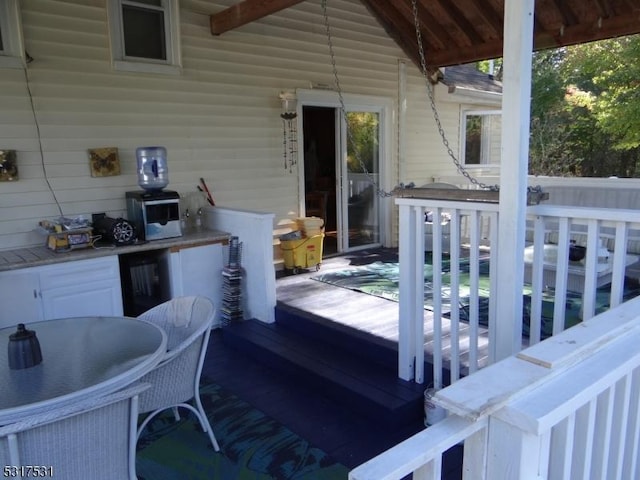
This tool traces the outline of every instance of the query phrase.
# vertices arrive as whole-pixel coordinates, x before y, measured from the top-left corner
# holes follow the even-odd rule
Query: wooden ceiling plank
[[[415,37],[415,30],[413,23],[409,23],[404,15],[398,9],[393,7],[387,2],[380,2],[376,0],[361,0],[361,3],[375,16],[387,33],[398,45],[403,51],[416,65],[420,66],[417,50],[417,45]]]
[[[639,6],[636,0],[622,0],[622,4],[623,3],[635,14],[636,12],[637,14],[640,9],[640,4]]]
[[[305,0],[243,0],[243,1],[220,12],[210,15],[210,27],[212,35],[219,35],[226,32],[267,16],[300,3]]]
[[[494,37],[502,37],[503,33],[503,20],[486,0],[478,0],[476,1],[470,2],[470,6],[474,11],[475,14],[483,20],[487,27],[492,33]]]
[[[605,18],[613,17],[614,13],[611,5],[609,1],[603,0],[594,0],[595,7],[598,12],[598,16]]]
[[[423,6],[421,2],[416,3],[420,26],[420,30],[423,37],[423,45],[430,45],[430,48],[441,49],[445,49],[449,46],[455,43],[455,39],[450,36],[448,31],[443,28],[430,14]],[[410,5],[410,1],[406,2],[399,2],[395,5],[402,13],[404,17],[410,19],[411,28],[415,31],[415,21],[413,11]],[[413,34],[415,48],[417,48],[417,42]]]
[[[503,39],[496,39],[479,45],[460,48],[455,48],[434,52],[430,52],[429,56],[432,65],[441,67],[455,65],[464,64],[488,59],[501,57],[503,49]]]
[[[552,2],[555,6],[555,7],[561,14],[564,20],[563,23],[565,27],[575,25],[579,23],[579,20],[570,8],[567,2],[563,0],[552,0]]]
[[[552,34],[548,32],[539,32],[534,39],[535,49],[537,50],[541,49],[556,48],[560,46],[572,45],[611,38],[621,36],[637,34],[639,29],[639,19],[637,14],[629,16],[619,16],[608,19],[601,19],[601,21],[590,24],[583,24],[566,28],[561,36]]]
[[[566,27],[562,35],[558,32],[540,31],[535,33],[534,40],[534,50],[539,50],[600,40],[620,36],[638,34],[640,30],[640,13],[629,15],[619,15],[613,18],[603,19],[599,22],[585,23]],[[446,66],[472,62],[502,56],[503,46],[502,39],[498,39],[475,46],[430,52],[430,64],[436,66]]]
[[[458,32],[471,44],[475,44],[484,42],[484,40],[475,27],[466,17],[463,13],[456,5],[456,3],[449,0],[431,0],[433,3],[438,4],[450,19]]]

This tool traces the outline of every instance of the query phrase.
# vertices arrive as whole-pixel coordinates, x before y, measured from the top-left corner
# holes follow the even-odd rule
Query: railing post
[[[399,295],[398,374],[401,379],[410,380],[415,379],[416,357],[416,343],[414,339],[417,327],[416,322],[416,305],[419,301],[423,310],[423,296],[417,299],[415,279],[418,273],[416,251],[418,247],[416,243],[417,235],[417,223],[415,217],[419,208],[409,205],[399,205],[399,223],[401,235],[399,241],[399,269],[400,273],[399,284]],[[420,316],[420,324],[423,324],[423,316]],[[424,281],[423,279],[417,284],[422,285]],[[420,273],[422,277],[422,269]]]
[[[549,436],[535,436],[492,415],[489,420],[487,467],[486,478],[493,480],[511,480],[515,479],[524,480],[546,478],[539,475],[539,471],[542,466],[540,454],[548,450],[548,445],[543,445],[551,440]]]

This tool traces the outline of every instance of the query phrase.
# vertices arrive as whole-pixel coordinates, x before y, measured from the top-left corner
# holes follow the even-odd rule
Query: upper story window
[[[0,0],[0,67],[21,68],[24,66],[24,51],[19,11],[19,5],[18,0]]]
[[[478,110],[469,110],[463,112],[462,119],[462,146],[461,150],[464,155],[464,164],[470,166],[476,166],[499,165],[501,158],[501,146],[502,116],[501,111],[497,110],[482,111]]]
[[[109,13],[112,55],[114,66],[117,70],[157,73],[180,73],[180,58],[178,4],[178,0],[109,0]]]

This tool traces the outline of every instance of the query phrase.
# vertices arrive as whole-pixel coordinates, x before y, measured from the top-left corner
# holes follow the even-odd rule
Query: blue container
[[[167,152],[165,148],[160,146],[151,146],[149,147],[140,147],[136,149],[138,181],[139,186],[144,190],[155,191],[161,190],[167,186],[169,182],[168,177],[167,156]]]

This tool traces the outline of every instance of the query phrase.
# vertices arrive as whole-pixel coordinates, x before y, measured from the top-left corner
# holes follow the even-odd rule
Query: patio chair
[[[168,409],[172,409],[176,420],[179,420],[178,407],[186,408],[196,416],[202,428],[208,435],[215,451],[219,451],[219,446],[202,405],[199,390],[200,377],[209,339],[215,308],[211,301],[202,296],[176,297],[159,305],[138,316],[138,318],[154,323],[167,333],[167,353],[156,368],[142,377],[141,381],[149,383],[153,386],[141,395],[139,403],[139,413],[148,414],[138,428],[138,439],[149,422],[158,414]]]
[[[5,476],[23,478],[40,477],[49,477],[65,479],[83,479],[102,480],[123,479],[136,480],[135,462],[137,409],[138,395],[149,388],[149,384],[139,383],[116,393],[94,398],[89,398],[68,406],[58,408],[0,427],[0,462],[4,467]],[[19,466],[33,466],[31,471],[20,472]]]

